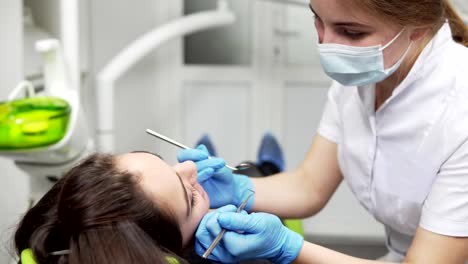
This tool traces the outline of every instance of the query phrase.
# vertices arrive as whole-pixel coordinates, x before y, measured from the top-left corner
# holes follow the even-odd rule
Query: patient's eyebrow
[[[184,198],[186,202],[187,208],[187,217],[191,215],[191,206],[189,202],[188,194],[181,178],[177,172],[175,172],[177,176],[178,177],[181,184],[182,188],[184,192]]]
[[[155,153],[149,151],[141,150],[136,150],[138,151],[133,151],[129,153],[145,153],[153,155],[161,159],[162,160],[164,160],[161,156]]]
[[[187,209],[187,217],[191,215],[191,205],[190,205],[187,191],[180,176],[179,175],[176,171],[174,171],[178,178],[181,184],[181,186],[184,192],[184,200],[186,201]],[[141,150],[136,150],[138,151],[133,151],[130,153],[145,153],[153,155],[163,160],[163,158],[157,154],[153,153],[153,152]]]

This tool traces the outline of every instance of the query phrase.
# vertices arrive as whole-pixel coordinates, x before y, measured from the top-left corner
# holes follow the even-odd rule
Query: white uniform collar
[[[444,45],[454,41],[452,37],[452,31],[447,21],[439,30],[430,42],[426,46],[421,53],[406,77],[394,90],[391,97],[387,99],[382,108],[389,102],[399,95],[404,89],[416,81],[427,76],[425,66],[431,61],[440,57],[434,55],[438,53]],[[370,85],[358,87],[358,92],[363,103],[371,114],[375,112],[375,83]]]
[[[397,90],[401,90],[400,87],[408,86],[410,83],[416,79],[418,79],[422,76],[426,76],[425,71],[425,66],[431,61],[441,57],[435,56],[438,52],[442,50],[441,48],[447,44],[454,42],[452,35],[452,31],[448,22],[443,24],[443,25],[429,43],[428,43],[419,56],[405,80],[396,88],[394,94]]]

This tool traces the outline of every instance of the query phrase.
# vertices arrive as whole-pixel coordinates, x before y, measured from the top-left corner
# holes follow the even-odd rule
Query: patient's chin
[[[188,240],[188,242],[183,245],[183,249],[182,251],[184,256],[187,255],[192,254],[190,253],[194,251],[195,243],[195,232],[194,232],[190,240]]]

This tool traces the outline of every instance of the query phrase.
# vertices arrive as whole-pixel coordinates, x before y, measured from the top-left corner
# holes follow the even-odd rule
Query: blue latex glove
[[[205,145],[200,145],[195,149],[182,150],[178,154],[178,159],[180,163],[189,160],[194,161],[197,166],[198,177],[198,181],[207,193],[210,199],[210,204],[211,208],[218,208],[225,205],[232,204],[239,206],[243,201],[251,192],[248,190],[255,190],[252,182],[248,177],[243,175],[233,174],[231,170],[225,167],[225,160],[218,158],[210,157]],[[249,199],[245,209],[249,211],[252,207],[254,202],[254,197]]]
[[[217,220],[220,214],[226,212],[236,212],[237,208],[233,205],[227,205],[209,213],[205,215],[200,223],[196,232],[195,250],[201,257],[210,245],[217,235],[221,232],[221,228],[218,223]],[[233,263],[237,261],[226,249],[222,247],[221,243],[224,243],[221,241],[214,249],[208,259],[216,260],[220,261],[220,260],[214,256],[223,256],[221,262],[226,263]],[[211,226],[211,232],[207,229]],[[247,212],[243,211],[244,215]]]
[[[211,244],[217,235],[221,232],[221,228],[218,222],[218,218],[222,213],[231,212],[237,212],[237,207],[233,205],[227,205],[209,213],[203,218],[199,225],[196,233],[195,248],[196,252],[201,256]],[[236,257],[232,256],[222,245],[222,240],[214,249],[210,255],[209,259],[220,261],[217,257],[215,256],[224,256],[220,259],[222,263],[235,263],[239,261]],[[247,211],[242,211],[241,214],[247,215]],[[210,227],[210,230],[207,229]]]
[[[202,255],[223,227],[228,230],[221,241],[209,257],[209,259],[226,263],[238,262],[243,260],[256,259],[268,259],[275,263],[289,263],[296,259],[303,244],[303,237],[285,227],[279,218],[273,215],[264,213],[253,213],[249,215],[245,213],[235,213],[235,206],[226,206],[214,212],[207,214],[201,222],[196,234],[196,245],[195,249],[198,255]]]

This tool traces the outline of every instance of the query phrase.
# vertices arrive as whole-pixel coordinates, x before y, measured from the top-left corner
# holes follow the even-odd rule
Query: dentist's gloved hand
[[[218,208],[225,205],[232,204],[239,206],[243,201],[254,189],[253,183],[248,177],[243,175],[233,174],[231,170],[225,167],[225,161],[222,159],[214,157],[210,157],[205,145],[200,145],[195,149],[182,150],[178,154],[178,158],[179,162],[190,160],[196,163],[198,175],[198,181],[209,195],[211,208]],[[252,207],[254,202],[254,197],[249,199],[249,200],[245,209],[249,211]]]
[[[206,215],[201,222],[196,234],[196,244],[195,249],[197,254],[202,255],[223,227],[228,230],[221,241],[211,254],[209,259],[225,263],[230,263],[253,259],[268,259],[274,263],[289,263],[296,259],[299,253],[303,243],[303,237],[285,227],[279,218],[273,215],[264,213],[254,213],[250,214],[233,212],[237,209],[233,206],[226,206]]]
[[[214,211],[212,211],[205,215],[200,223],[196,232],[195,250],[198,255],[202,256],[215,238],[221,231],[221,228],[217,222],[218,218],[221,213],[230,212],[236,212],[237,207],[233,205],[227,205]],[[210,259],[219,261],[223,263],[233,263],[237,262],[236,258],[229,253],[222,245],[222,240],[214,249],[208,258]],[[247,214],[244,210],[242,214]],[[221,258],[217,258],[217,256],[221,256]],[[209,226],[210,230],[207,230]]]

